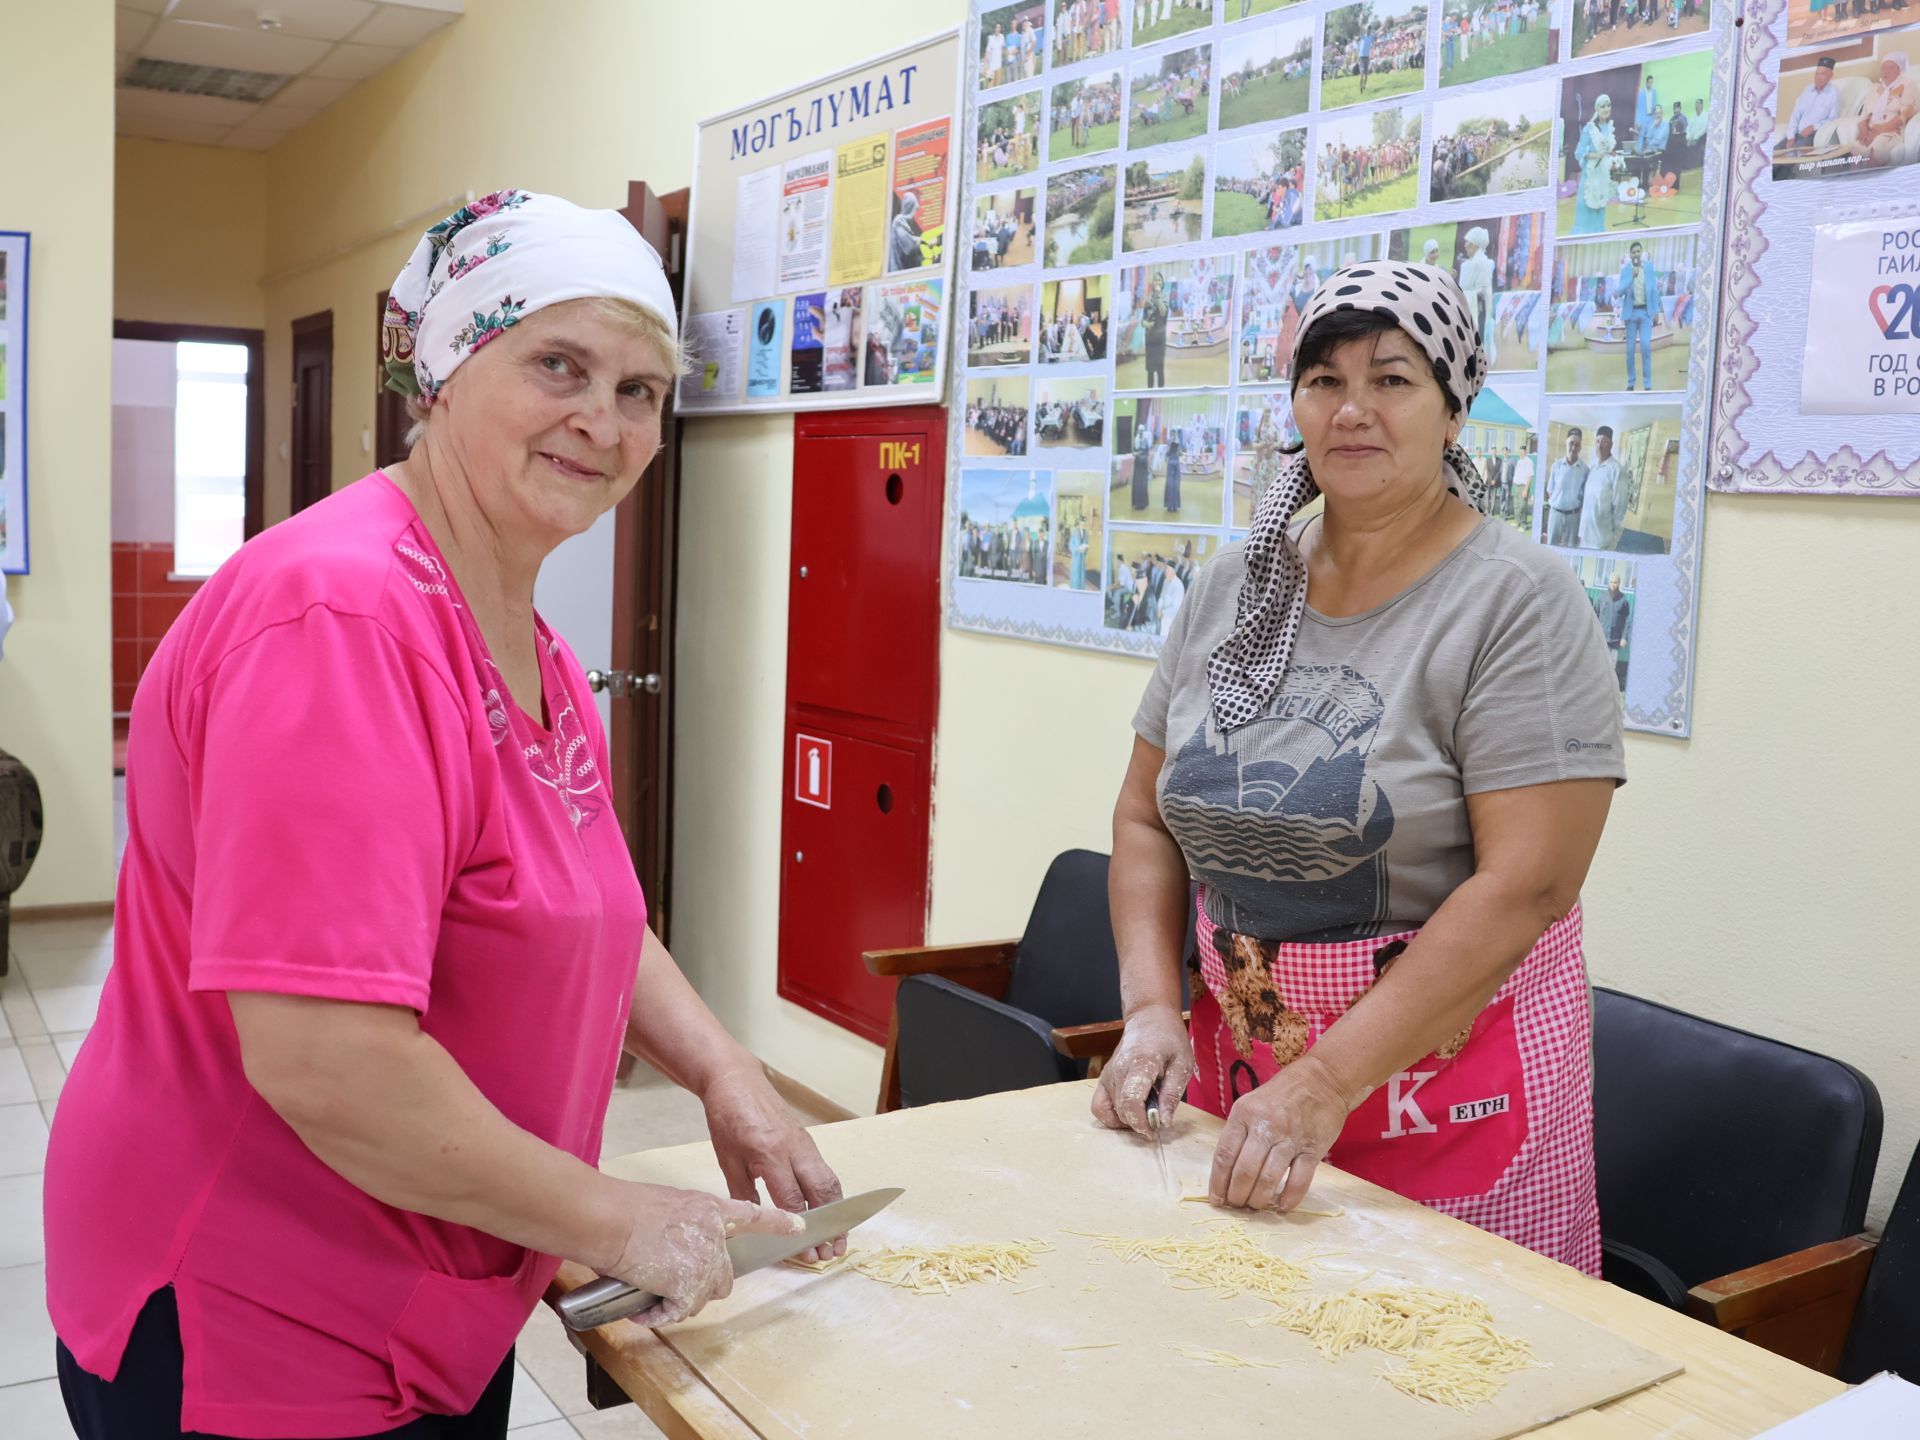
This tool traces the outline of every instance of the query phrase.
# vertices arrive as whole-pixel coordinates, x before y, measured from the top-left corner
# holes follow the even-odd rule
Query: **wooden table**
[[[1419,1236],[1452,1264],[1567,1312],[1685,1365],[1683,1374],[1533,1432],[1557,1440],[1627,1440],[1631,1437],[1683,1436],[1690,1440],[1745,1440],[1842,1392],[1842,1383],[1622,1291],[1327,1166],[1321,1168],[1313,1188],[1314,1204],[1333,1202]],[[577,1338],[587,1353],[596,1403],[618,1402],[607,1380],[641,1407],[671,1440],[756,1440],[762,1433],[751,1426],[659,1334],[622,1323]],[[828,1159],[873,1132],[853,1128],[906,1124],[938,1125],[960,1107],[934,1107],[818,1127],[814,1131]],[[1063,1107],[1085,1108],[1091,1082],[1081,1082],[964,1104],[1020,1104],[1058,1114]],[[641,1153],[607,1163],[606,1170],[635,1180],[687,1169],[684,1150]],[[1189,1158],[1218,1132],[1220,1121],[1190,1108],[1182,1110],[1181,1129],[1190,1133]],[[550,1302],[592,1277],[579,1267],[566,1266],[547,1295]],[[905,1185],[939,1184],[939,1176],[901,1175]],[[1127,1136],[1112,1136],[1116,1148],[1134,1144]]]

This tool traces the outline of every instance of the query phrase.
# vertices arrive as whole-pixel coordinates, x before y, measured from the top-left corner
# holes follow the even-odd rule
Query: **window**
[[[175,471],[175,570],[184,575],[210,575],[236,551],[244,539],[248,352],[244,345],[191,342],[176,344]]]

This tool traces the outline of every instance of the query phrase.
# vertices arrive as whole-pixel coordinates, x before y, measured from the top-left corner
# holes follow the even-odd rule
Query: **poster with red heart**
[[[1816,227],[1801,407],[1806,414],[1920,414],[1920,215],[1897,218],[1861,220]]]

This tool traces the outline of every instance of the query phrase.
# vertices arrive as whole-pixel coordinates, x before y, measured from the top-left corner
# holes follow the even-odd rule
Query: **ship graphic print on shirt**
[[[1302,665],[1289,670],[1265,715],[1224,736],[1208,713],[1167,767],[1160,801],[1163,818],[1185,855],[1193,876],[1209,889],[1214,921],[1242,934],[1279,939],[1305,939],[1335,930],[1345,937],[1378,933],[1391,912],[1386,848],[1395,826],[1393,806],[1369,768],[1385,705],[1375,684],[1348,665]]]

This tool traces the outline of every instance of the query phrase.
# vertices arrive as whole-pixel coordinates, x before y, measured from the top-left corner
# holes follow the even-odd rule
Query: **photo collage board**
[[[1616,661],[1629,728],[1687,734],[1734,18],[1729,0],[1170,0],[972,0],[962,85],[967,105],[953,164],[962,190],[954,237],[948,620],[956,628],[1155,658],[1172,608],[1159,600],[1244,532],[1293,444],[1289,365],[1300,316],[1317,285],[1341,265],[1376,259],[1440,265],[1458,277],[1481,326],[1492,375],[1466,420],[1460,441],[1484,474],[1494,517],[1557,549],[1586,584]]]
[[[1708,483],[1711,488],[1762,494],[1825,494],[1920,498],[1920,157],[1920,0],[1752,0],[1740,36],[1734,111],[1740,142],[1734,150]]]

